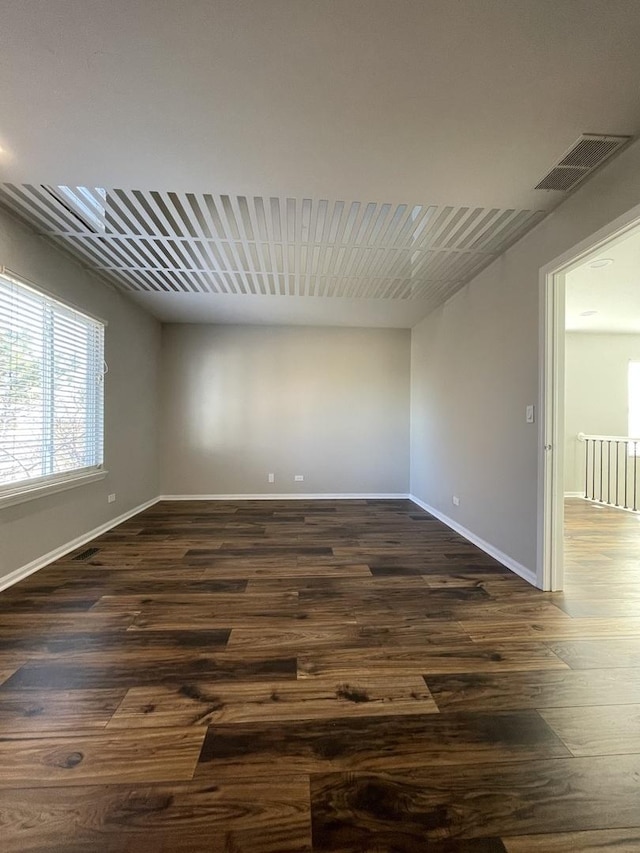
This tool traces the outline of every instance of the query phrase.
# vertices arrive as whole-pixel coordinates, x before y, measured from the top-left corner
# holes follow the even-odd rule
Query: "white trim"
[[[585,499],[584,496],[584,492],[580,491],[565,491],[564,493],[564,497],[567,498],[578,498]]]
[[[75,476],[71,475],[51,482],[40,482],[36,485],[29,486],[24,480],[15,490],[4,493],[0,492],[0,510],[5,508],[60,492],[104,479],[108,474],[108,470],[101,470]]]
[[[107,327],[109,322],[71,302],[63,300],[57,295],[38,284],[4,266],[0,266],[0,275],[6,279],[16,284],[26,288],[47,299],[64,309],[72,311],[86,318]]]
[[[538,489],[537,511],[538,529],[537,585],[544,590],[562,590],[564,577],[563,554],[563,525],[564,511],[563,492],[564,416],[564,348],[565,344],[564,301],[565,274],[580,264],[591,254],[624,240],[640,223],[640,205],[636,205],[544,266],[540,270],[539,371],[539,418]]]
[[[537,586],[537,580],[535,572],[516,561],[460,524],[434,508],[412,495],[408,495],[410,500],[425,511],[433,516],[499,562],[533,586]]]
[[[557,271],[540,276],[541,337],[540,349],[543,365],[540,374],[540,410],[542,414],[539,423],[538,435],[541,460],[538,467],[538,489],[542,494],[545,511],[537,519],[539,551],[537,570],[537,584],[545,591],[562,589],[564,562],[564,420],[565,376],[565,272]]]
[[[0,591],[10,587],[54,561],[60,558],[141,512],[157,503],[161,498],[156,497],[134,508],[53,550],[29,563],[5,575],[0,578]]]
[[[284,493],[280,494],[270,493],[260,493],[258,494],[197,494],[189,495],[181,494],[160,496],[159,500],[166,501],[232,501],[255,500],[352,500],[358,499],[375,500],[383,500],[412,499],[408,493]]]

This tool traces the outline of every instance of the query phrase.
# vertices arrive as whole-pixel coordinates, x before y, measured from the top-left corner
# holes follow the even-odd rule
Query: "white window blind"
[[[102,323],[62,304],[8,276],[0,274],[0,495],[14,492],[22,485],[28,489],[96,471],[103,464],[103,396],[104,328]]]

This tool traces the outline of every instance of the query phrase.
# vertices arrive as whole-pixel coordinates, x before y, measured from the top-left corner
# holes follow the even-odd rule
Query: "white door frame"
[[[637,205],[540,269],[540,314],[539,323],[540,337],[539,402],[538,527],[537,586],[544,590],[562,590],[564,577],[563,551],[564,539],[564,467],[565,319],[565,274],[583,262],[586,257],[628,237],[630,232],[640,227],[640,205]]]

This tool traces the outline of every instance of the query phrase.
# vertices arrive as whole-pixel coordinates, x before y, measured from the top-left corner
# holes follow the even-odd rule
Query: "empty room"
[[[632,0],[1,0],[0,22],[0,848],[8,853],[414,853],[640,852],[640,546],[639,396],[636,291],[640,293],[640,3]]]

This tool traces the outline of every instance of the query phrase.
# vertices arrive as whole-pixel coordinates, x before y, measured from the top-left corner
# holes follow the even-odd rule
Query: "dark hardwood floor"
[[[541,594],[408,501],[163,502],[148,510],[85,547],[0,594],[0,849],[9,853],[28,851],[284,853],[291,851],[490,853],[640,852],[640,520],[632,515],[570,501],[567,508],[567,585],[564,594]]]

